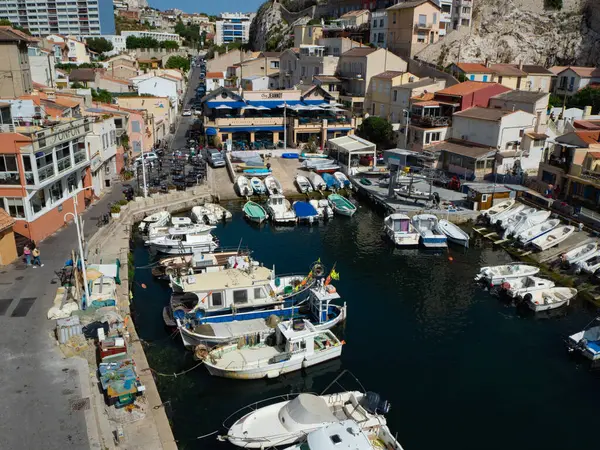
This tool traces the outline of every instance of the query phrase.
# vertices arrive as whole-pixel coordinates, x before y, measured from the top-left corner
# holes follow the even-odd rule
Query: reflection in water
[[[163,401],[170,401],[170,414],[180,449],[230,448],[227,444],[194,438],[214,431],[229,414],[252,402],[285,393],[309,391],[320,392],[343,369],[350,369],[367,388],[378,392],[394,405],[387,420],[405,448],[423,450],[445,448],[504,450],[508,448],[534,449],[591,448],[597,446],[593,433],[581,433],[581,423],[596,415],[600,397],[599,381],[566,358],[562,338],[586,325],[594,313],[576,302],[567,308],[550,312],[546,317],[526,315],[472,283],[479,267],[511,261],[506,252],[475,246],[466,251],[452,246],[447,253],[432,254],[416,249],[394,249],[381,235],[382,218],[363,205],[352,218],[337,217],[326,225],[271,228],[270,224],[259,228],[248,226],[237,209],[231,222],[219,225],[215,233],[224,247],[250,247],[255,258],[281,273],[304,272],[319,257],[329,268],[335,263],[341,280],[334,282],[348,308],[348,321],[336,331],[347,343],[340,359],[274,380],[241,381],[211,377],[202,366],[182,377],[156,379]],[[169,288],[153,280],[149,268],[136,271],[134,287],[134,316],[141,339],[148,341],[147,353],[150,366],[164,373],[180,372],[195,365],[192,355],[183,349],[179,337],[169,338],[170,331],[163,327],[161,312],[169,297]],[[134,252],[136,267],[146,266],[150,260],[147,249],[137,242]],[[548,429],[548,417],[561,417],[561,427],[552,427],[553,433],[538,433],[531,430]],[[511,433],[505,433],[507,424],[527,423],[527,427],[511,427]]]

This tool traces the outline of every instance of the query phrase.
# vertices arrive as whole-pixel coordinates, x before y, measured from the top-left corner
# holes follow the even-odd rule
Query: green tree
[[[108,91],[101,89],[91,89],[92,99],[93,101],[97,102],[108,103],[112,103],[112,99],[113,99],[112,95]]]
[[[385,119],[380,117],[372,116],[365,119],[357,131],[357,135],[372,142],[377,145],[377,147],[381,149],[388,148],[393,144],[393,129],[392,124]]]
[[[29,35],[31,35],[31,32],[27,29],[17,25],[12,24],[8,19],[0,19],[0,26],[9,26],[13,28]]]
[[[600,111],[600,88],[593,86],[588,86],[578,91],[575,95],[574,95],[569,103],[569,107],[577,107],[583,109],[587,106],[592,106],[592,114],[598,114]]]
[[[165,40],[160,43],[161,48],[170,49],[175,49],[175,50],[179,48],[179,44],[175,41],[171,40]]]
[[[563,103],[563,99],[559,96],[555,94],[551,94],[549,98],[549,107],[562,107]]]
[[[172,56],[168,59],[166,63],[165,68],[170,69],[179,69],[185,72],[189,71],[190,67],[190,62],[188,58],[181,56],[175,55],[177,56]]]
[[[89,49],[97,53],[103,53],[112,51],[114,48],[113,43],[104,38],[101,37],[97,38],[90,38],[85,41]]]

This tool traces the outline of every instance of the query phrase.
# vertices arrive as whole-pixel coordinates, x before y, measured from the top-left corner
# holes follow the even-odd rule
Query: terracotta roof
[[[62,106],[65,106],[70,108],[74,108],[80,105],[81,104],[77,101],[66,98],[62,96],[56,96],[54,102]]]
[[[554,66],[548,69],[555,75],[557,75],[561,72],[568,68],[568,66]]]
[[[534,139],[545,139],[549,137],[549,136],[543,133],[527,132],[525,134],[530,137]]]
[[[518,66],[511,64],[491,64],[490,69],[496,74],[502,76],[513,76],[522,77],[527,75],[527,73],[519,69]]]
[[[600,131],[576,131],[575,134],[584,142],[588,144],[598,144],[600,140]]]
[[[578,75],[583,78],[600,77],[600,69],[592,67],[568,66],[555,66],[549,69],[556,75],[568,69],[572,70],[574,72]]]
[[[600,130],[600,120],[575,120],[573,123],[574,128],[578,129],[587,130]]]
[[[465,81],[465,82],[457,84],[453,86],[449,87],[437,92],[439,94],[443,95],[458,96],[462,96],[467,95],[482,89],[487,88],[494,85],[502,86],[496,83],[483,82],[473,81]]]
[[[440,102],[430,99],[431,100],[426,100],[420,99],[420,100],[413,103],[413,106],[418,107],[435,106],[439,106],[440,104]]]
[[[395,71],[386,71],[374,76],[373,78],[390,79],[397,78],[395,77],[401,76],[407,72]]]
[[[45,85],[34,81],[32,81],[32,83],[33,87],[37,89],[49,87]]]
[[[596,159],[600,159],[600,152],[588,152],[587,154],[591,156],[592,158]]]
[[[420,101],[426,101],[433,100],[435,96],[435,93],[425,92],[417,96],[412,97],[411,100]]]
[[[540,65],[522,65],[522,70],[528,74],[533,75],[553,75],[553,72],[552,72],[548,69]]]
[[[493,96],[492,99],[498,99],[506,101],[534,103],[549,95],[548,93],[533,91],[511,90]]]
[[[221,72],[207,72],[205,78],[208,79],[210,78],[215,79],[223,79],[224,77],[223,73]]]
[[[428,2],[434,5],[439,9],[441,7],[434,2],[430,0],[416,0],[414,1],[408,1],[402,2],[388,8],[386,9],[388,10],[392,10],[407,9],[416,7]]]
[[[369,13],[369,10],[364,9],[362,10],[356,10],[350,11],[342,15],[340,18],[358,17],[359,16],[366,13]]]
[[[0,26],[0,42],[26,42],[31,43],[38,42],[39,40],[9,26]]]
[[[450,140],[435,144],[427,148],[428,151],[436,151],[434,150],[445,151],[451,153],[456,154],[470,158],[477,159],[485,157],[496,152],[496,149],[491,147],[482,146],[462,140]]]
[[[349,50],[343,53],[341,56],[360,57],[367,56],[372,53],[378,50],[379,49],[363,46],[365,47],[356,47]]]
[[[130,81],[121,79],[106,75],[101,75],[100,78],[103,79],[108,80],[112,82],[118,83],[126,85],[130,85],[132,84]]]
[[[86,68],[82,69],[75,69],[70,72],[69,77],[70,81],[84,81],[86,82],[95,80],[95,70],[90,68]]]
[[[491,69],[482,64],[478,63],[456,63],[455,66],[465,73],[483,73],[492,74],[493,72]]]
[[[15,223],[17,221],[9,215],[3,208],[0,208],[0,231],[3,231],[7,229],[12,227]]]
[[[453,114],[456,116],[477,119],[481,120],[496,121],[500,121],[504,117],[508,115],[512,114],[517,111],[504,110],[496,108],[473,107]]]

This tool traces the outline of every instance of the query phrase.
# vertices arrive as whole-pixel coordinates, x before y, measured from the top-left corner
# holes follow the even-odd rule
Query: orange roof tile
[[[58,105],[65,106],[71,108],[72,108],[76,107],[80,105],[80,102],[66,98],[62,96],[56,96],[54,102],[58,104]]]
[[[482,89],[495,85],[501,86],[496,83],[483,82],[475,81],[466,81],[436,92],[439,94],[444,95],[460,96],[467,95]]]
[[[224,78],[224,76],[222,72],[207,72],[206,74],[206,78],[209,79],[209,78],[216,79],[220,79]]]
[[[109,81],[127,85],[131,85],[132,84],[130,81],[121,79],[106,75],[102,75],[101,74],[100,79],[105,79]]]
[[[3,208],[0,208],[0,231],[3,231],[7,229],[12,227],[15,223],[17,221],[9,215]]]
[[[592,158],[596,159],[600,159],[600,152],[588,152],[587,154],[591,156]]]
[[[584,142],[588,144],[598,144],[600,139],[600,131],[576,131],[575,134]]]
[[[490,74],[494,72],[489,68],[482,64],[478,63],[456,63],[455,65],[464,72],[467,73],[488,73]]]

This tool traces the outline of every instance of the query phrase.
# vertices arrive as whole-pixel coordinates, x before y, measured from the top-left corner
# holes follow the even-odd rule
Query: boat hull
[[[302,358],[291,359],[277,363],[270,364],[266,364],[262,367],[237,370],[228,370],[217,367],[208,362],[204,363],[211,375],[225,378],[238,379],[251,379],[276,378],[284,374],[300,370],[309,367],[340,357],[343,346],[338,345],[312,355],[308,355]]]
[[[556,309],[569,304],[569,300],[565,300],[560,302],[555,302],[547,304],[537,304],[533,301],[529,301],[528,300],[527,305],[532,311],[537,312],[547,311],[549,310]]]
[[[419,244],[420,236],[417,232],[411,233],[407,233],[403,234],[395,233],[390,230],[386,230],[386,234],[389,239],[393,242],[395,246],[400,247],[417,247]]]
[[[158,244],[150,244],[150,246],[160,253],[176,255],[185,254],[191,254],[200,252],[204,253],[213,251],[219,246],[213,242],[209,244],[196,245],[192,245],[170,246]]]

